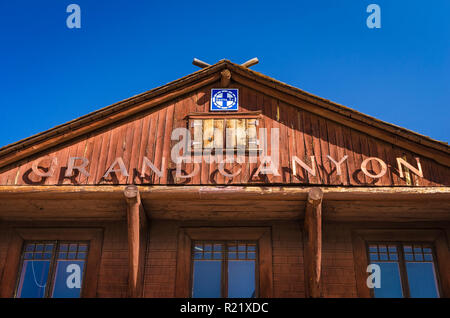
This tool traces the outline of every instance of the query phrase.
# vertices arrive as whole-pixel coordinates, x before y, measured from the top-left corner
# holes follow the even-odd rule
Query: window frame
[[[245,241],[241,240],[237,241],[233,240],[207,240],[209,241],[202,240],[200,241],[196,240],[192,240],[191,249],[191,264],[195,261],[193,248],[194,248],[196,242],[200,242],[214,244],[222,244],[224,248],[223,249],[223,258],[219,260],[221,260],[221,294],[223,295],[227,294],[227,296],[220,296],[223,298],[228,298],[229,291],[228,284],[228,274],[229,266],[228,268],[230,262],[229,257],[228,242],[235,242],[238,244],[250,244],[255,243],[257,248],[255,252],[256,256],[255,260],[255,298],[258,298],[259,294],[259,247],[257,241],[251,241],[247,240]],[[192,279],[194,276],[194,266],[191,266],[191,282],[190,289],[191,293],[190,297],[193,298],[192,292],[193,290],[193,283]]]
[[[358,297],[371,298],[375,296],[373,290],[368,288],[366,284],[366,280],[369,275],[365,270],[370,263],[368,248],[368,243],[406,244],[410,243],[415,244],[425,243],[432,245],[435,258],[433,260],[436,272],[440,297],[450,297],[450,276],[447,270],[450,265],[449,261],[447,237],[444,231],[436,229],[385,229],[381,230],[377,229],[366,229],[364,230],[357,230],[352,232],[352,236],[356,284]],[[401,273],[402,289],[405,290],[404,281],[405,272],[403,276]],[[404,293],[404,297],[409,297],[409,289],[408,292]],[[399,267],[401,265],[399,260]],[[401,271],[405,269],[400,268]]]
[[[186,228],[184,227],[179,230],[178,236],[177,259],[177,265],[175,285],[175,297],[180,298],[188,298],[192,297],[191,293],[193,264],[191,254],[193,241],[256,241],[258,248],[258,257],[255,270],[258,274],[257,287],[259,298],[270,298],[273,294],[272,252],[271,235],[271,231],[270,227],[193,227]]]
[[[431,254],[434,256],[432,261],[434,268],[436,277],[438,294],[439,294],[439,298],[442,297],[442,290],[440,280],[440,272],[437,265],[437,259],[436,250],[433,243],[420,241],[366,241],[366,248],[367,258],[370,262],[370,255],[369,246],[372,245],[381,245],[379,244],[394,245],[397,249],[397,255],[398,259],[397,261],[399,268],[399,272],[403,298],[410,298],[410,288],[408,278],[408,274],[406,266],[407,261],[405,258],[404,245],[423,245],[425,244],[431,246]],[[372,298],[375,298],[374,288],[370,290]],[[379,260],[375,262],[383,262],[385,261]]]
[[[91,297],[95,297],[97,293],[97,288],[98,274],[100,265],[103,236],[103,230],[98,228],[16,228],[12,230],[12,235],[7,254],[6,261],[1,282],[2,289],[0,291],[0,297],[16,298],[16,286],[20,275],[22,255],[24,244],[28,241],[89,241],[89,249],[86,261],[86,268],[83,277],[83,283],[80,298]]]
[[[257,144],[259,137],[259,131],[258,126],[260,126],[261,120],[261,111],[256,111],[254,112],[245,112],[237,113],[233,112],[213,113],[191,113],[186,116],[186,126],[191,135],[191,153],[197,154],[197,152],[209,151],[214,155],[216,149],[226,152],[226,151],[235,153],[238,152],[238,148],[237,144],[233,147],[229,147],[226,143],[226,121],[239,119],[248,120],[255,120],[255,131],[256,135],[255,140],[256,143],[254,148],[249,148],[249,143],[248,136],[246,136],[246,143],[244,153],[248,154],[251,150],[256,152],[261,151],[261,146]],[[195,140],[194,133],[194,120],[223,120],[222,142],[223,148],[208,147],[205,148],[203,144],[204,136],[204,132],[202,129],[202,146],[196,149],[194,144]]]

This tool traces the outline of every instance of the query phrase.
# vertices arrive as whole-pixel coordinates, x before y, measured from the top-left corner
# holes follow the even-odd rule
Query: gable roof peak
[[[239,64],[233,63],[230,60],[224,59],[219,60],[218,62],[212,65],[196,58],[194,58],[192,64],[201,68],[207,68],[211,66],[214,66],[222,64],[228,64],[232,65],[239,66]],[[248,68],[259,63],[259,59],[256,57],[245,62],[240,65],[241,67]]]
[[[0,169],[19,160],[62,143],[68,140],[90,132],[171,100],[188,93],[214,83],[226,83],[232,80],[240,84],[254,89],[262,93],[279,99],[287,103],[343,124],[351,128],[356,129],[390,143],[432,159],[450,168],[450,147],[446,142],[441,142],[361,113],[348,107],[333,102],[284,83],[226,59],[222,59],[216,63],[205,67],[197,71],[172,82],[113,104],[51,129],[6,146],[0,148]]]

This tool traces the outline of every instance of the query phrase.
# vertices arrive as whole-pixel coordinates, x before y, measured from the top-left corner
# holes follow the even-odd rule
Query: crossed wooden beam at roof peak
[[[257,57],[254,58],[249,60],[242,64],[240,65],[247,68],[248,68],[259,63],[259,61]],[[212,65],[207,63],[196,58],[194,58],[192,63],[197,66],[201,68],[205,68]]]

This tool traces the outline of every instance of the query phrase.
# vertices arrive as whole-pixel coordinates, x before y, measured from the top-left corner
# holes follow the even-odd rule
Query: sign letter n
[[[76,28],[81,28],[81,10],[79,5],[75,4],[71,4],[67,6],[66,11],[68,13],[72,13],[67,17],[66,22],[67,27],[71,29]]]

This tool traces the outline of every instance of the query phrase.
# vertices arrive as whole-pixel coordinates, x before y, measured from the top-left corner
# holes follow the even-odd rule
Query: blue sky
[[[0,84],[2,120],[0,127],[0,147],[56,126],[118,101],[159,86],[198,70],[191,62],[194,56],[211,64],[225,58],[239,64],[257,56],[261,61],[253,69],[284,82],[378,118],[445,142],[449,142],[450,65],[450,0],[421,1],[415,0],[326,0],[266,1],[262,0],[190,1],[59,0],[25,1],[18,0],[0,2]],[[76,2],[81,8],[81,29],[67,29],[66,24],[66,6]],[[368,29],[366,7],[374,2],[381,7],[381,29]]]

